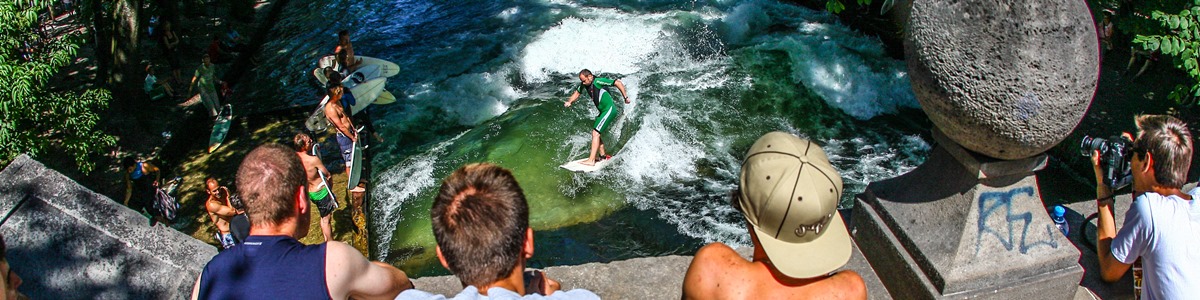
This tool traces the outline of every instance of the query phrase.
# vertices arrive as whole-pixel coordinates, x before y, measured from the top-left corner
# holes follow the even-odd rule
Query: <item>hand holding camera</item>
[[[1118,136],[1113,136],[1108,139],[1086,136],[1082,140],[1080,146],[1080,155],[1091,157],[1093,168],[1097,176],[1097,180],[1115,191],[1128,185],[1132,182],[1131,162],[1132,156],[1132,137],[1128,132]]]

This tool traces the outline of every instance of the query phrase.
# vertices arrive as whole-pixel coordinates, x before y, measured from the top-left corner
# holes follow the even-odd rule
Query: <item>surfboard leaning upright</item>
[[[366,149],[363,145],[363,140],[361,136],[359,136],[352,149],[351,156],[352,158],[350,166],[350,172],[348,175],[347,186],[347,190],[353,189],[359,182],[361,178],[362,168],[363,153]],[[361,133],[365,127],[362,127],[356,130],[356,135]]]

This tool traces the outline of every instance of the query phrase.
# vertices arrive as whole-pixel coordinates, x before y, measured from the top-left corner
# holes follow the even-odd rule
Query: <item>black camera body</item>
[[[1080,145],[1080,154],[1089,157],[1092,155],[1092,151],[1099,150],[1100,156],[1100,165],[1103,178],[1103,183],[1114,190],[1119,189],[1128,185],[1132,182],[1131,162],[1132,156],[1132,143],[1123,137],[1119,136],[1114,136],[1107,139],[1099,138],[1088,136],[1084,136]]]

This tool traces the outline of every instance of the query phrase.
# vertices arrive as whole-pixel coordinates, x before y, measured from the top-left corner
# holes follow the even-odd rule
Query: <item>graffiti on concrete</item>
[[[1033,213],[1029,211],[1021,212],[1014,212],[1012,205],[1014,198],[1022,196],[1033,197],[1035,192],[1033,186],[1026,186],[1005,191],[991,192],[984,192],[980,194],[977,202],[979,206],[979,216],[977,221],[976,252],[977,256],[986,236],[994,236],[1009,251],[1016,249],[1022,254],[1026,254],[1030,249],[1039,246],[1047,246],[1057,249],[1058,245],[1053,233],[1054,227],[1049,224],[1045,224],[1045,240],[1030,241],[1030,227],[1032,223]],[[1004,224],[993,224],[999,222],[989,222],[993,214],[1003,217]],[[1016,226],[1020,226],[1018,233]],[[1035,228],[1035,233],[1039,230]]]

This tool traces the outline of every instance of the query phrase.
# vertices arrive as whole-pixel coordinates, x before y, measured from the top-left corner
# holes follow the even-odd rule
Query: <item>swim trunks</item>
[[[326,186],[322,185],[320,189],[315,192],[308,192],[310,198],[317,206],[320,216],[323,217],[327,216],[332,213],[335,208],[336,210],[336,203],[330,193],[330,189]]]
[[[339,131],[336,133],[336,138],[340,148],[342,150],[341,155],[347,167],[349,167],[352,162],[352,152],[354,144],[353,141]]]
[[[597,117],[594,122],[593,129],[600,133],[604,133],[612,122],[616,119],[617,111],[614,105],[609,101],[607,102],[602,102],[598,108],[600,113]]]
[[[221,233],[219,232],[214,234],[216,239],[221,243],[223,249],[230,249],[236,245],[233,235],[230,233]]]

